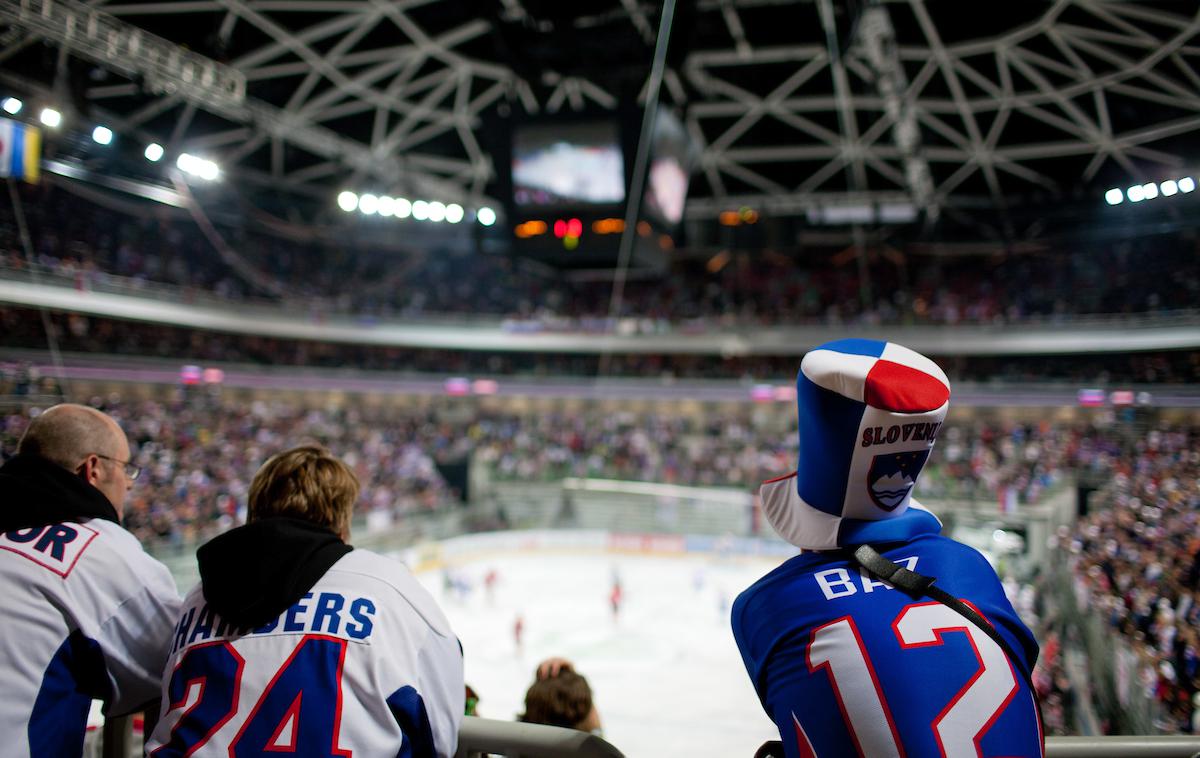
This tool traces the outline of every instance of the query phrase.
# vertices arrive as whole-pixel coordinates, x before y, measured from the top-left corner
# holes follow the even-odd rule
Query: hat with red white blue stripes
[[[799,448],[797,472],[765,483],[760,491],[763,512],[776,531],[788,541],[804,549],[827,549],[867,543],[901,540],[940,529],[940,521],[911,498],[912,491],[940,430],[948,408],[950,389],[946,374],[930,359],[895,343],[862,339],[844,339],[823,344],[804,355],[797,381]]]

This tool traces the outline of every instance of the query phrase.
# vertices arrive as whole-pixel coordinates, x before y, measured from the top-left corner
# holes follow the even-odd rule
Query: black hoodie
[[[203,594],[209,606],[224,620],[237,627],[248,628],[260,626],[274,619],[302,598],[337,561],[353,549],[325,527],[294,518],[272,517],[241,526],[215,538],[201,547],[197,554]]]
[[[90,518],[99,518],[119,524],[118,515],[113,505],[104,494],[79,476],[42,458],[19,454],[0,467],[0,532],[66,522],[77,522]]]

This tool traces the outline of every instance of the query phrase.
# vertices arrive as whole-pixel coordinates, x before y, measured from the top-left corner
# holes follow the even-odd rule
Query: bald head
[[[134,480],[125,473],[125,464],[130,460],[130,447],[123,431],[112,417],[90,407],[74,404],[60,404],[47,410],[31,421],[18,446],[18,453],[45,460],[80,476],[103,493],[113,505],[118,515],[122,514],[124,500]]]
[[[19,443],[18,453],[42,458],[69,470],[75,470],[88,455],[97,454],[121,457],[123,448],[127,445],[123,431],[111,417],[93,408],[75,404],[60,404],[49,409],[33,419]]]

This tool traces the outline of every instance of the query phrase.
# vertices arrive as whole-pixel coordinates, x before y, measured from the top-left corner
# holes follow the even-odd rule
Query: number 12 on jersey
[[[1019,689],[1016,674],[1003,650],[987,635],[950,608],[937,602],[909,604],[897,616],[891,626],[902,650],[943,645],[946,633],[964,633],[978,662],[978,669],[933,719],[931,726],[942,758],[976,758],[982,755],[980,741],[1014,697]],[[853,618],[846,616],[817,628],[811,634],[807,657],[809,672],[824,670],[827,674],[843,718],[859,755],[865,758],[904,758],[905,754],[896,724],[885,698],[874,666]],[[815,756],[815,752],[799,721],[795,721],[801,756]],[[854,701],[848,705],[842,693],[853,693]]]

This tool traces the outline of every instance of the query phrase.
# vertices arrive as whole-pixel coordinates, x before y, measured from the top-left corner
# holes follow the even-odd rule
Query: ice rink
[[[569,555],[561,553],[507,553],[455,565],[449,574],[471,588],[465,591],[448,588],[445,571],[428,571],[418,574],[446,611],[464,646],[467,681],[480,695],[479,716],[509,720],[522,711],[524,691],[533,680],[536,663],[549,656],[567,657],[590,682],[603,723],[605,738],[632,758],[667,756],[750,758],[762,742],[779,736],[761,709],[740,659],[729,627],[729,606],[736,594],[776,564],[759,560],[734,562],[703,556],[656,557],[598,553]],[[615,620],[609,602],[614,573],[619,575],[625,599]],[[499,577],[490,598],[483,579],[493,569]],[[523,641],[519,648],[513,636],[516,617],[523,618]]]

